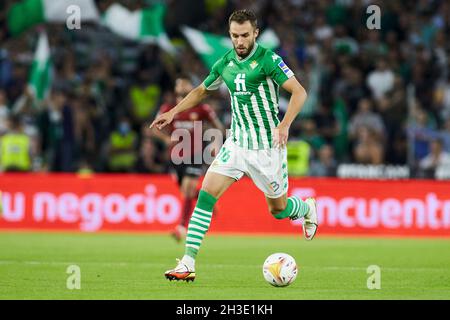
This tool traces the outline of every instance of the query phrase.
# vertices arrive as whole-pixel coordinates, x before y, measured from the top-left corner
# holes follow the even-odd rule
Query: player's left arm
[[[301,110],[306,100],[307,96],[306,90],[304,88],[298,81],[294,75],[284,82],[282,86],[285,90],[291,94],[291,97],[285,114],[283,120],[279,124],[275,130],[274,141],[275,146],[279,145],[284,146],[287,144],[289,129],[292,123],[295,119]]]

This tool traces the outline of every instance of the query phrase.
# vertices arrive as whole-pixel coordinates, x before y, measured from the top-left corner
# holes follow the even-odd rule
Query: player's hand
[[[288,141],[289,127],[284,125],[280,123],[274,130],[273,135],[273,146],[276,148],[281,148],[279,149],[286,147],[287,141]]]
[[[165,126],[169,124],[173,121],[174,115],[171,111],[168,111],[157,116],[150,126],[150,128],[153,128],[155,126],[160,130],[164,128]]]

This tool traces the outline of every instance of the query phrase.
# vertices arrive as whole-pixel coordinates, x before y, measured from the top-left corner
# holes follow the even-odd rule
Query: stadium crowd
[[[163,103],[174,101],[174,81],[179,73],[188,74],[196,86],[207,76],[208,70],[180,33],[180,26],[187,25],[200,30],[227,36],[227,17],[234,9],[249,8],[257,14],[261,31],[271,27],[280,39],[280,46],[275,50],[291,68],[308,92],[308,100],[290,132],[290,162],[303,161],[291,175],[334,176],[339,163],[410,165],[417,177],[428,177],[437,166],[450,163],[450,42],[447,38],[450,33],[450,2],[442,0],[372,1],[348,0],[293,0],[279,1],[207,0],[201,1],[167,0],[166,30],[177,49],[176,56],[171,56],[156,45],[143,44],[121,38],[100,25],[84,24],[80,30],[67,30],[65,25],[46,24],[54,65],[54,79],[49,99],[36,103],[27,87],[38,31],[35,27],[19,37],[9,37],[5,21],[8,8],[14,1],[7,0],[0,3],[0,134],[3,142],[12,133],[23,133],[26,137],[23,143],[29,146],[30,159],[17,160],[12,167],[5,148],[0,151],[2,170],[68,172],[119,172],[164,173],[169,171],[169,155],[147,127]],[[231,120],[228,93],[216,92],[208,101],[228,128]],[[370,30],[366,24],[369,14],[365,11],[370,3],[381,7],[381,29]],[[130,1],[102,0],[97,2],[100,12],[113,3],[120,2],[132,10],[151,4],[156,1]],[[282,93],[280,117],[286,108],[289,97]]]

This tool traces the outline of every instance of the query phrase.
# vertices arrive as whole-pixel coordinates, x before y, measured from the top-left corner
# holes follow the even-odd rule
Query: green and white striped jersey
[[[231,101],[232,120],[231,127],[231,137],[235,143],[244,148],[253,150],[272,148],[272,131],[279,123],[278,115],[279,87],[294,74],[277,54],[256,44],[249,55],[244,59],[240,60],[233,49],[229,51],[219,60],[214,65],[210,73],[203,83],[207,90],[216,90],[224,82],[229,90]]]

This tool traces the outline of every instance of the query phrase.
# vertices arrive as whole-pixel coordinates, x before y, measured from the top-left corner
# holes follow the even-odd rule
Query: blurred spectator
[[[169,159],[167,158],[168,152],[161,152],[158,148],[150,133],[150,129],[145,124],[142,128],[142,138],[139,151],[139,156],[136,167],[138,173],[164,173],[167,169],[165,164],[169,162]]]
[[[450,118],[450,73],[449,71],[446,81],[443,82],[439,84],[435,90],[434,94],[435,102],[437,106],[440,111],[440,115],[444,118]]]
[[[324,176],[332,177],[336,176],[337,166],[337,162],[334,156],[334,151],[333,147],[329,144],[324,144],[319,150],[317,159],[313,159],[311,163],[309,171],[309,175],[311,176],[326,177]]]
[[[334,32],[332,28],[328,25],[326,21],[325,16],[321,15],[317,15],[316,23],[314,33],[315,38],[320,41],[332,37]]]
[[[55,78],[55,82],[60,86],[68,88],[77,89],[82,81],[81,77],[77,71],[76,65],[75,54],[73,51],[69,51],[64,55],[62,60],[61,65],[57,66],[57,72]]]
[[[382,140],[384,139],[385,132],[385,127],[382,119],[380,115],[372,111],[372,104],[371,100],[364,98],[359,101],[358,106],[358,110],[356,114],[354,114],[350,120],[349,127],[349,135],[352,140],[356,139],[360,132],[361,128],[366,128],[370,130],[372,134],[377,136],[377,139]]]
[[[44,160],[44,169],[57,172],[73,172],[75,168],[75,156],[74,158],[75,147],[74,124],[72,107],[68,104],[67,93],[62,89],[56,88],[52,90],[50,97],[43,111],[39,114],[38,124],[41,135],[41,150]]]
[[[158,105],[161,94],[161,89],[159,85],[152,80],[152,74],[146,70],[139,70],[137,77],[137,81],[130,88],[129,92],[131,104],[131,113],[133,117],[133,128],[140,128],[145,121],[148,121],[155,112]]]
[[[13,66],[11,61],[9,57],[8,51],[5,49],[1,48],[0,51],[0,87],[5,87],[10,83],[12,76],[12,72]]]
[[[83,175],[89,175],[95,172],[95,171],[90,164],[86,159],[81,159],[79,162],[77,173]]]
[[[393,71],[389,68],[386,59],[379,59],[376,64],[376,69],[368,74],[367,79],[367,84],[370,89],[372,93],[373,98],[378,99],[383,97],[393,88],[394,84],[394,75]]]
[[[355,39],[350,35],[347,27],[343,24],[335,26],[335,37],[333,43],[333,47],[337,54],[352,55],[356,55],[359,51],[359,45]]]
[[[335,115],[338,125],[338,131],[334,140],[334,146],[336,159],[339,161],[347,161],[350,157],[348,150],[349,141],[348,136],[348,121],[349,113],[347,109],[346,105],[343,99],[336,99],[333,103],[333,114]]]
[[[429,143],[437,134],[436,130],[436,125],[433,120],[426,111],[422,109],[418,102],[415,107],[409,124],[407,129],[409,138],[409,149],[414,152],[414,160],[419,160],[426,156],[429,152]]]
[[[5,91],[0,89],[0,136],[6,132],[7,130],[7,123],[9,115],[9,109],[8,105],[7,98]]]
[[[415,62],[412,66],[411,75],[412,79],[412,83],[414,86],[416,98],[424,108],[428,111],[432,111],[433,91],[437,78],[435,78],[437,74],[434,65],[435,62],[432,58],[430,51],[421,45],[416,48],[414,55],[415,55]]]
[[[290,67],[293,70],[300,70],[300,67],[304,62],[306,58],[306,53],[303,46],[300,46],[295,33],[290,32],[286,34],[286,35],[282,40],[281,46],[277,52]]]
[[[308,143],[312,148],[315,151],[319,150],[325,142],[324,138],[318,134],[317,130],[317,126],[314,120],[312,119],[304,119],[301,123],[302,131],[301,129],[300,139]]]
[[[111,116],[117,116],[115,108],[111,108],[111,104],[116,104],[115,97],[114,96],[116,92],[116,84],[112,74],[113,67],[114,67],[112,59],[106,53],[102,52],[99,56],[96,56],[92,62],[92,65],[87,74],[86,81],[85,93],[94,98],[97,104],[99,104],[100,108],[104,110],[109,107],[108,112],[112,111]]]
[[[434,174],[436,169],[441,166],[450,166],[450,153],[443,151],[443,145],[442,140],[438,139],[433,139],[430,144],[430,153],[426,156],[420,161],[419,166],[421,172],[420,176],[428,178],[434,178]]]
[[[446,37],[444,30],[440,29],[437,33],[435,39],[435,43],[431,49],[436,60],[436,65],[439,76],[438,75],[439,80],[443,80],[449,76],[449,70],[448,65],[449,61],[446,50],[447,50]]]
[[[72,106],[74,123],[75,153],[75,157],[77,160],[84,159],[92,164],[95,157],[96,149],[96,138],[92,118],[92,111],[90,108],[93,103],[86,98],[81,96],[76,96],[72,101]]]
[[[27,82],[27,70],[24,64],[15,64],[12,70],[12,75],[8,82],[5,84],[5,88],[7,95],[8,101],[15,101],[21,95],[24,88]]]
[[[335,81],[334,91],[335,95],[342,97],[347,102],[348,108],[351,113],[354,113],[357,109],[359,101],[369,95],[368,89],[365,85],[363,79],[361,70],[359,70],[349,65],[342,68],[342,77]]]
[[[324,138],[327,143],[333,143],[334,139],[336,136],[339,130],[338,124],[334,115],[331,109],[330,101],[326,101],[327,104],[321,103],[317,112],[313,118],[317,126],[319,135]]]
[[[388,49],[385,43],[382,42],[381,37],[381,33],[376,30],[367,30],[367,39],[362,45],[362,49],[363,53],[367,55],[369,59],[373,61],[377,60],[380,56],[383,56],[388,53]],[[383,70],[379,66],[378,70]],[[382,62],[382,60],[379,61]]]
[[[407,150],[406,135],[404,129],[406,125],[407,115],[407,106],[405,93],[400,84],[398,89],[394,91],[392,95],[379,99],[376,103],[376,109],[381,116],[386,129],[385,134],[387,144],[386,142],[386,162],[394,164],[406,164],[407,158]],[[400,78],[396,78],[400,82]]]
[[[287,144],[287,154],[288,170],[288,174],[292,176],[304,176],[308,174],[309,168],[309,163],[311,155],[311,147],[309,143],[302,140],[290,140]]]
[[[335,1],[331,3],[329,2],[323,2],[326,3],[326,9],[325,14],[329,23],[334,26],[338,26],[347,22],[348,22],[349,14],[348,10],[345,6],[343,1]]]
[[[112,172],[132,172],[136,164],[137,158],[136,150],[138,141],[138,137],[136,132],[132,130],[131,123],[128,117],[122,116],[115,131],[111,133],[107,150],[108,169]]]
[[[0,166],[2,171],[15,172],[19,172],[30,171],[32,167],[30,138],[23,132],[19,116],[10,116],[8,123],[9,131],[0,138]]]
[[[450,118],[448,118],[445,122],[443,129],[440,133],[440,135],[439,135],[443,143],[444,150],[447,152],[450,152]]]
[[[353,149],[353,153],[355,162],[361,164],[375,165],[379,165],[383,164],[384,156],[384,148],[379,136],[374,130],[369,127],[359,127],[356,134],[356,137]]]

